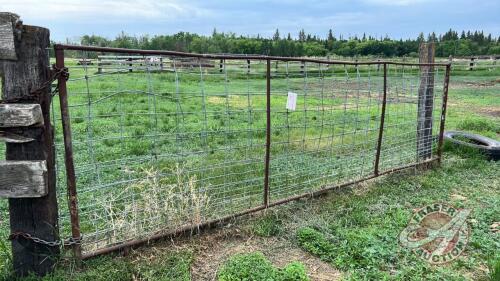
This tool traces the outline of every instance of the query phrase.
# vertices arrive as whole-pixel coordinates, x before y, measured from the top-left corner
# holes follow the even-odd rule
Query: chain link
[[[53,92],[51,88],[53,82],[57,80],[61,77],[66,81],[69,79],[69,75],[68,68],[64,67],[59,69],[54,63],[50,71],[50,78],[46,81],[39,87],[32,91],[26,96],[9,99],[0,100],[0,104],[11,103],[16,103],[21,101],[32,100],[36,100],[39,104],[41,100],[40,100],[47,88],[51,91],[51,96],[54,96],[57,92],[59,87],[57,86]]]
[[[65,246],[80,245],[82,242],[82,237],[74,238],[72,237],[65,240],[47,241],[43,239],[36,237],[35,237],[28,233],[20,232],[15,232],[11,234],[10,233],[9,239],[12,240],[16,240],[20,238],[20,237],[38,244],[42,244],[51,247],[61,246]]]

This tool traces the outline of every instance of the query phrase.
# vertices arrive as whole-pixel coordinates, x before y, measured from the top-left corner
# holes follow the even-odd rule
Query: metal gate
[[[59,198],[69,203],[67,207],[61,206],[60,226],[61,236],[70,235],[75,239],[81,238],[82,244],[73,246],[76,256],[85,258],[181,232],[190,231],[238,216],[376,177],[395,171],[435,161],[441,157],[450,65],[437,63],[349,62],[303,58],[233,55],[206,55],[164,51],[154,51],[63,45],[55,45],[57,68],[69,68],[70,80],[59,80],[59,103],[54,102],[55,144],[57,155]]]

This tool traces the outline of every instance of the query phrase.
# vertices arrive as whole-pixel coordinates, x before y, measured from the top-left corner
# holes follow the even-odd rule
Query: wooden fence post
[[[417,113],[418,121],[417,128],[417,156],[419,160],[425,160],[430,158],[432,154],[432,146],[433,104],[434,95],[433,91],[434,87],[434,66],[429,65],[420,66],[420,83],[418,93],[418,108]],[[421,43],[419,50],[419,63],[434,63],[435,45],[432,41],[428,43]]]
[[[39,162],[41,166],[45,161],[47,175],[46,188],[47,194],[37,198],[9,198],[10,226],[12,237],[13,270],[17,276],[25,276],[31,272],[37,275],[43,275],[52,270],[60,250],[59,246],[51,246],[40,243],[36,243],[32,240],[16,234],[25,234],[51,242],[59,240],[58,223],[58,210],[56,196],[53,139],[53,131],[50,121],[50,87],[45,86],[50,77],[50,73],[48,52],[49,42],[49,30],[41,27],[23,25],[18,16],[10,13],[0,13],[0,29],[2,34],[7,34],[9,27],[8,22],[12,23],[11,31],[14,35],[14,57],[4,56],[7,45],[0,45],[0,74],[3,78],[2,89],[2,100],[7,102],[12,101],[16,103],[40,104],[43,118],[43,125],[39,123],[25,127],[9,128],[30,141],[22,142],[6,143],[6,161],[15,160],[10,163]]]
[[[97,72],[99,74],[103,73],[102,72],[102,68],[101,59],[98,55],[97,62],[98,69]]]

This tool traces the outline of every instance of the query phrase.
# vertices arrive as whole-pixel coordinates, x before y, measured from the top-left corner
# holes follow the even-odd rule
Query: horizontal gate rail
[[[217,59],[230,59],[253,60],[272,60],[296,62],[306,62],[319,63],[343,65],[378,65],[382,64],[395,65],[418,66],[446,66],[451,64],[449,63],[410,63],[402,62],[382,61],[384,60],[376,61],[364,62],[342,61],[326,60],[306,58],[257,55],[238,55],[216,54],[202,54],[173,51],[153,50],[132,49],[120,48],[86,46],[59,44],[54,45],[54,49],[80,51],[99,52],[129,54],[154,55],[159,55],[196,58]]]

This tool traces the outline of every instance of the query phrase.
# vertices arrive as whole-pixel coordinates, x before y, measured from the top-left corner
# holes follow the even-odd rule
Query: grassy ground
[[[77,269],[70,260],[59,262],[55,273],[44,280],[209,280],[216,277],[222,280],[241,280],[250,269],[261,269],[258,274],[274,280],[287,276],[284,280],[305,280],[303,270],[314,280],[329,280],[340,278],[358,280],[388,279],[407,280],[439,280],[488,279],[493,273],[489,268],[498,262],[499,239],[498,231],[489,227],[500,221],[499,196],[499,163],[487,161],[474,153],[447,148],[443,167],[428,171],[411,171],[385,177],[379,180],[334,192],[322,198],[290,204],[248,219],[236,220],[230,231],[222,235],[212,233],[173,243],[160,243],[134,251],[127,257],[110,255],[86,261],[82,269]],[[90,233],[109,228],[110,217],[115,221],[114,231],[133,235],[138,230],[125,223],[129,218],[112,215],[118,213],[133,214],[159,200],[173,200],[178,204],[151,209],[148,218],[155,220],[141,224],[143,234],[163,220],[164,209],[180,208],[177,219],[186,218],[183,210],[197,202],[200,208],[225,208],[232,210],[251,206],[260,202],[262,141],[264,97],[258,94],[247,95],[262,88],[262,76],[250,81],[233,76],[230,89],[224,89],[224,79],[217,75],[207,86],[207,98],[181,102],[186,115],[172,123],[180,110],[175,101],[175,87],[156,96],[165,108],[155,108],[161,112],[176,112],[161,119],[150,118],[155,99],[151,94],[138,97],[123,95],[109,98],[106,90],[120,87],[148,92],[148,87],[162,89],[162,81],[174,86],[177,78],[170,76],[147,79],[122,74],[106,86],[106,80],[89,87],[93,89],[101,87],[101,94],[92,97],[93,101],[106,98],[106,102],[96,103],[91,112],[84,106],[75,106],[86,101],[85,84],[75,82],[72,116],[76,138],[76,150],[83,152],[76,157],[82,194],[83,230]],[[309,111],[275,115],[273,141],[286,143],[272,152],[278,160],[273,162],[271,187],[280,192],[270,195],[275,199],[317,188],[324,182],[341,181],[373,169],[371,156],[357,157],[345,151],[346,147],[357,147],[357,152],[371,151],[378,122],[376,96],[366,95],[367,70],[363,70],[358,90],[348,83],[341,85],[350,91],[336,93],[325,103],[322,81],[309,78],[310,99],[299,101],[298,107],[308,106]],[[456,261],[444,266],[430,266],[397,245],[397,237],[408,221],[413,210],[436,201],[447,202],[455,206],[474,209],[469,223],[473,232],[466,253]],[[498,139],[500,134],[498,73],[486,70],[471,72],[456,70],[452,75],[447,128],[477,132]],[[386,168],[409,161],[415,156],[401,153],[414,147],[404,143],[399,145],[389,142],[415,128],[407,125],[414,119],[415,103],[389,103],[388,142],[384,148],[382,167]],[[244,187],[257,191],[244,193],[244,199],[233,205],[213,197],[209,200],[189,197],[185,203],[179,205],[177,198],[164,198],[164,190],[186,187],[182,192],[187,193],[200,187],[200,180],[205,180],[224,196],[235,195]],[[191,155],[183,159],[187,164],[171,172],[175,162],[162,160],[150,176],[141,168],[152,167],[136,160],[151,157],[151,151],[167,156],[178,153],[172,144],[180,144],[184,151],[204,151],[201,157]],[[272,100],[274,111],[280,111],[289,87],[296,92],[305,85],[302,77],[289,80],[272,80],[277,94]],[[110,192],[106,184],[139,178],[124,185],[112,185],[141,196],[145,205],[136,204],[134,209],[126,209],[131,198]],[[9,247],[5,239],[0,239],[2,278],[9,281]],[[204,174],[193,171],[221,160],[230,165],[234,173],[211,167]],[[180,81],[187,96],[200,88],[199,82],[192,77]],[[203,102],[215,115],[208,115],[206,123],[193,124],[202,114]],[[344,137],[328,138],[322,128],[339,120],[343,121],[327,128]],[[159,183],[154,182],[158,168],[162,174],[179,175]],[[179,136],[178,129],[194,133],[214,131],[213,135]],[[392,75],[392,85],[404,86],[401,72]],[[312,181],[327,170],[336,171],[324,181]],[[238,165],[236,160],[257,156],[258,161]],[[255,110],[254,115],[244,110],[250,103]],[[284,127],[285,122],[299,124],[298,128]],[[370,84],[381,85],[375,73]],[[105,164],[121,155],[119,164]],[[242,177],[255,177],[255,181],[241,182]],[[8,217],[5,212],[0,212],[2,225]],[[0,227],[2,238],[7,236],[6,227]],[[395,86],[390,97],[397,98],[398,90]],[[317,271],[335,271],[326,277]],[[330,161],[332,151],[339,161]],[[218,96],[221,91],[237,94]],[[234,149],[235,144],[243,145],[243,150]],[[99,162],[104,168],[97,170],[94,165]],[[124,150],[130,157],[122,160]],[[158,137],[158,131],[169,133]],[[371,141],[358,141],[361,136]],[[345,77],[331,81],[340,83]],[[324,115],[325,106],[329,109],[328,115]],[[144,81],[154,81],[149,87]],[[355,132],[351,138],[345,132]],[[250,246],[238,249],[241,244]],[[213,248],[223,248],[222,253]]]
[[[448,150],[446,160],[441,168],[427,171],[412,171],[388,176],[377,181],[334,192],[322,198],[290,204],[249,220],[238,220],[232,228],[241,229],[238,234],[234,233],[216,238],[225,244],[237,235],[241,245],[259,235],[266,236],[260,242],[276,251],[286,249],[273,247],[276,239],[289,241],[292,247],[298,247],[311,253],[341,272],[341,278],[349,280],[378,280],[382,279],[405,280],[489,280],[494,263],[499,263],[499,241],[498,230],[490,228],[500,217],[499,179],[500,165],[486,160],[475,155],[454,150]],[[197,255],[203,256],[205,261],[215,272],[218,266],[223,266],[224,275],[219,275],[220,280],[244,280],[225,278],[238,273],[245,274],[247,263],[253,264],[255,256],[250,256],[243,265],[232,260],[218,264],[209,258],[214,249],[206,248],[207,242],[201,237],[193,237],[191,241],[166,242],[136,250],[127,257],[110,255],[86,261],[82,269],[76,269],[71,262],[61,261],[55,273],[43,280],[191,280],[191,266]],[[413,253],[400,247],[397,241],[399,233],[406,225],[414,209],[436,201],[447,202],[457,207],[470,208],[474,211],[468,221],[472,231],[467,249],[459,259],[443,266],[432,266],[417,258]],[[274,277],[276,269],[250,267],[256,271],[254,277],[264,273]],[[314,267],[310,265],[305,271],[313,271]],[[294,262],[286,257],[280,257],[288,262]],[[237,254],[237,260],[243,259],[241,254]],[[295,262],[304,262],[303,258]]]

